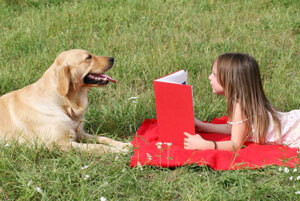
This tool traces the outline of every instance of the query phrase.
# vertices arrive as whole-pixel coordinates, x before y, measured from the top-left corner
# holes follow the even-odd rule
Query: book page
[[[187,83],[187,72],[183,70],[181,70],[176,72],[161,78],[155,80],[155,81],[166,82],[179,84],[183,84],[186,85]]]

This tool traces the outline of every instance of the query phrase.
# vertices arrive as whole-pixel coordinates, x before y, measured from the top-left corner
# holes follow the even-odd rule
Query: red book
[[[195,134],[194,116],[193,105],[193,101],[192,86],[187,85],[187,71],[181,70],[161,78],[156,79],[153,81],[154,85],[155,100],[156,108],[157,122],[158,124],[159,138],[161,142],[170,142],[175,145],[180,147],[184,147],[184,141],[185,135],[182,133],[187,132],[191,134]]]

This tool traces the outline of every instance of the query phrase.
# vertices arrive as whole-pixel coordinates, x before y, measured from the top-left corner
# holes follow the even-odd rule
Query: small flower
[[[293,176],[290,176],[289,179],[291,182],[293,180]]]
[[[127,99],[129,100],[135,100],[139,97],[131,97],[129,98]]]
[[[166,144],[168,145],[166,146],[171,147],[172,145],[172,143],[170,142]]]
[[[86,165],[86,166],[81,167],[82,170],[87,169],[89,166]]]
[[[289,173],[289,169],[286,167],[285,166],[284,171],[285,173]]]
[[[119,159],[119,156],[116,156],[115,159],[115,161]]]
[[[158,149],[161,149],[162,148],[162,144],[164,143],[160,142],[157,142],[156,145]]]
[[[7,142],[7,144],[5,144],[5,147],[9,147],[10,146]]]
[[[296,180],[300,180],[300,176],[297,176]]]
[[[100,201],[106,201],[108,200],[104,197],[100,197]]]
[[[279,171],[281,172],[282,171],[282,167],[279,167]]]
[[[137,166],[140,170],[143,170],[143,168],[140,162],[139,163],[138,161]]]
[[[86,180],[91,177],[89,175],[85,175],[84,178],[84,180]]]
[[[300,191],[296,191],[295,194],[300,194]]]
[[[40,193],[42,193],[42,189],[40,187],[36,187],[36,191]]]
[[[123,168],[122,171],[122,173],[126,172],[126,168]]]
[[[148,153],[145,154],[147,154],[147,158],[150,162],[152,160],[152,156]]]
[[[27,186],[31,186],[32,182],[32,180],[30,180],[27,184]]]
[[[294,168],[293,172],[295,172],[293,173],[297,172],[297,168]]]
[[[156,146],[160,146],[164,143],[161,142],[158,142],[157,141]]]

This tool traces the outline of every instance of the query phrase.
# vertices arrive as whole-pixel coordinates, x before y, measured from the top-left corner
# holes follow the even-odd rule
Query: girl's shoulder
[[[286,112],[277,112],[277,114],[279,118],[281,121],[288,120],[290,121],[295,119],[299,120],[300,118],[300,109],[295,109],[297,110],[293,110]]]

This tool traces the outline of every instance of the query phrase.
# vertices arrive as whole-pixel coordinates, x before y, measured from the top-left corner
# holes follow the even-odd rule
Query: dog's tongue
[[[107,80],[114,83],[118,82],[109,76],[105,74],[100,74],[100,77],[104,79],[102,80]]]

